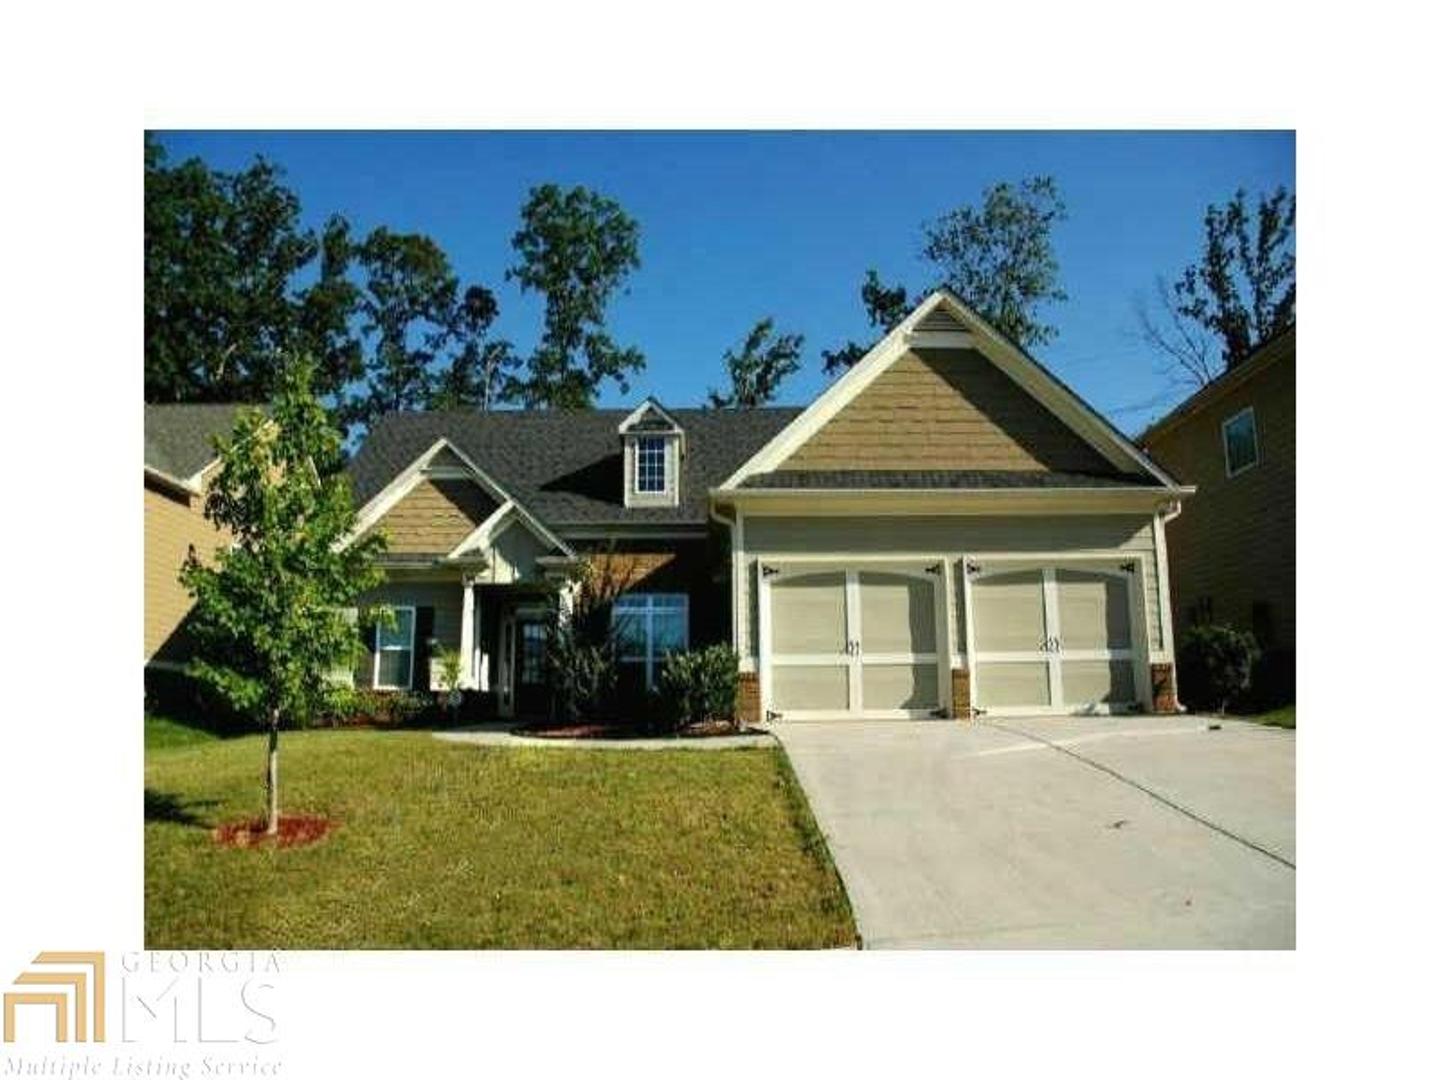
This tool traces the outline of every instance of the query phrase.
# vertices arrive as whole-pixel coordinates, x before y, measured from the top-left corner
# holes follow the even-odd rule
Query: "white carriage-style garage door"
[[[940,657],[940,567],[878,565],[859,567],[763,567],[768,603],[761,635],[768,690],[767,710],[783,719],[929,717],[942,709],[942,678],[949,674]]]
[[[1063,712],[1112,712],[1132,710],[1141,700],[1142,680],[1134,563],[1103,565],[1019,565],[979,560],[966,565],[972,702],[988,713]]]

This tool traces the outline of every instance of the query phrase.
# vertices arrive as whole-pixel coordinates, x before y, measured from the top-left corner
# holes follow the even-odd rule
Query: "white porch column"
[[[462,608],[460,634],[461,683],[464,688],[474,689],[477,684],[474,657],[475,591],[472,579],[468,576],[462,576]]]

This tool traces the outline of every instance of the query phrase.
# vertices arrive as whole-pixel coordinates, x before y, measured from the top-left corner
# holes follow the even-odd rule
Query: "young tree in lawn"
[[[365,363],[366,382],[362,393],[346,405],[346,420],[366,428],[387,412],[423,409],[428,403],[434,375],[430,366],[448,340],[459,287],[447,256],[434,240],[422,234],[401,234],[379,226],[356,249],[355,256],[364,277],[359,299],[363,333],[372,347]]]
[[[727,349],[724,358],[731,385],[728,394],[712,388],[708,393],[711,408],[756,408],[773,400],[781,382],[800,368],[800,357],[804,341],[803,334],[776,333],[774,318],[766,317],[756,322],[737,352]]]
[[[1142,339],[1164,358],[1166,371],[1178,382],[1198,389],[1245,359],[1255,348],[1294,321],[1296,297],[1294,234],[1296,201],[1283,185],[1257,201],[1253,226],[1245,192],[1241,188],[1224,206],[1209,205],[1204,220],[1206,240],[1200,261],[1186,266],[1174,282],[1159,276],[1155,285],[1160,312],[1157,316],[1142,300],[1136,304]]]
[[[639,226],[617,202],[580,186],[565,190],[552,183],[532,189],[521,213],[521,227],[511,239],[518,261],[506,274],[526,291],[536,291],[545,297],[544,326],[540,342],[527,361],[525,373],[507,379],[507,395],[531,407],[589,408],[605,380],[616,381],[623,393],[629,390],[627,375],[644,367],[644,355],[635,347],[618,347],[604,327],[607,303],[638,265]]]
[[[507,379],[519,362],[508,340],[488,338],[489,329],[498,313],[498,305],[493,294],[483,286],[473,285],[466,289],[449,319],[449,335],[455,350],[448,365],[435,374],[429,392],[428,409],[473,409],[487,411],[502,402]]]
[[[346,615],[362,593],[383,578],[373,559],[384,544],[380,537],[366,537],[342,548],[339,543],[356,524],[348,480],[342,469],[341,438],[312,389],[313,364],[308,359],[285,365],[269,414],[257,409],[243,411],[230,438],[217,441],[221,464],[206,497],[205,517],[231,534],[232,542],[204,562],[193,549],[180,575],[195,600],[193,619],[199,658],[191,662],[190,673],[267,730],[266,819],[269,834],[278,831],[278,734],[282,721],[303,722],[323,704],[334,670],[352,663],[358,642],[356,626]]]

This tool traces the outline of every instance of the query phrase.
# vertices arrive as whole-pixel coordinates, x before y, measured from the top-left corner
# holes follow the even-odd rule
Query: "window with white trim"
[[[663,493],[667,490],[666,475],[666,438],[659,436],[640,436],[635,443],[635,488],[638,493],[646,494]]]
[[[411,607],[393,607],[394,621],[391,626],[376,622],[375,633],[373,685],[375,689],[386,690],[410,689],[413,677],[415,620],[416,608]]]
[[[1226,420],[1222,426],[1222,439],[1225,456],[1227,477],[1233,477],[1258,464],[1258,435],[1253,407],[1247,407]]]
[[[616,598],[612,608],[612,625],[619,643],[619,654],[621,663],[643,665],[645,686],[652,690],[657,684],[660,667],[666,655],[672,652],[685,650],[688,646],[688,597],[683,594],[656,594],[626,593]]]

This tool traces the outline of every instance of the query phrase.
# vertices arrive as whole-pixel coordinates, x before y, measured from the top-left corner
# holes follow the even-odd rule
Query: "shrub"
[[[663,700],[667,708],[667,713],[676,729],[692,724],[717,720],[735,723],[738,692],[738,656],[728,645],[714,645],[702,649],[667,655],[662,668],[660,682]]]
[[[1215,709],[1222,713],[1248,690],[1260,651],[1252,633],[1217,624],[1191,627],[1182,635],[1179,652],[1179,676],[1181,692],[1187,704],[1202,710]]]
[[[433,709],[433,703],[427,695],[406,691],[392,692],[336,687],[331,694],[329,703],[319,719],[327,727],[400,727],[420,723]]]

